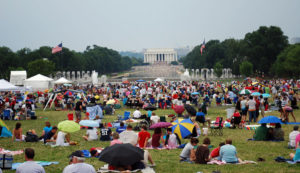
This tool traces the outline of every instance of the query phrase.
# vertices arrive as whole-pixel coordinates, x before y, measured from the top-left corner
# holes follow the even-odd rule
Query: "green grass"
[[[159,173],[167,173],[165,172],[180,173],[184,172],[186,173],[202,171],[200,172],[211,172],[215,170],[218,170],[222,172],[268,172],[300,172],[300,165],[292,165],[285,163],[278,163],[274,161],[274,158],[278,156],[288,157],[288,154],[293,151],[286,148],[288,139],[288,134],[291,132],[293,125],[283,125],[286,141],[282,142],[261,142],[247,141],[247,139],[252,137],[254,131],[242,129],[224,129],[224,136],[209,136],[214,147],[227,138],[233,139],[233,143],[236,147],[238,152],[238,157],[244,160],[251,160],[256,161],[259,156],[263,158],[267,161],[256,164],[244,165],[224,165],[220,166],[214,165],[203,165],[184,163],[179,163],[179,155],[181,151],[180,149],[172,150],[149,150],[156,164],[155,170]],[[102,142],[98,141],[88,142],[83,140],[81,136],[84,135],[86,130],[81,130],[78,132],[71,134],[71,139],[79,142],[78,146],[62,147],[54,147],[46,146],[41,143],[12,142],[11,139],[3,138],[0,139],[0,147],[11,150],[19,150],[28,147],[34,148],[36,152],[35,160],[40,161],[58,161],[59,165],[53,165],[45,167],[46,172],[62,172],[63,168],[68,165],[68,157],[74,150],[88,149],[92,147],[105,147],[109,145],[109,142]],[[21,121],[23,130],[23,134],[30,129],[35,129],[39,135],[41,134],[45,121],[50,121],[52,125],[56,125],[61,121],[67,119],[68,111],[57,111],[49,110],[45,111],[37,110],[38,120],[31,120]],[[226,116],[225,107],[210,107],[208,111],[208,116],[213,120],[217,116]],[[97,169],[105,164],[94,158],[87,158],[86,162],[93,165]],[[165,115],[175,113],[170,109],[168,110],[158,110],[154,112],[159,115]],[[24,154],[14,156],[14,162],[24,162]],[[105,116],[104,122],[110,122],[116,119],[116,115],[112,116]],[[5,121],[11,130],[14,128],[16,121]],[[133,111],[135,110],[123,108],[116,111],[116,114],[123,114],[125,110]],[[300,111],[296,110],[295,113],[297,120],[300,121]],[[267,115],[278,115],[277,111],[271,113],[267,113]],[[202,136],[199,139],[201,143],[204,137]],[[6,170],[3,172],[12,172],[14,171]]]

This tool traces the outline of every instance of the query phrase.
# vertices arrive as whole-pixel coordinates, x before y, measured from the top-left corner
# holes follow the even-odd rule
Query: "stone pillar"
[[[207,69],[206,72],[206,79],[209,79],[210,78],[209,73],[209,69]]]
[[[211,79],[214,79],[214,69],[209,70],[211,71]]]
[[[62,77],[66,77],[66,72],[64,71],[63,70],[61,78]]]
[[[192,75],[191,76],[193,80],[195,76],[194,73],[195,72],[194,69],[191,69],[191,73]]]
[[[77,79],[81,79],[80,71],[77,71]]]
[[[198,78],[199,74],[199,69],[196,69],[196,80],[198,80],[199,76]]]

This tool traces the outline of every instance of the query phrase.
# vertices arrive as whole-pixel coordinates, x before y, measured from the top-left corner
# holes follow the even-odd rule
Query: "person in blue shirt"
[[[122,121],[120,124],[120,128],[119,126],[116,130],[116,132],[120,134],[121,133],[126,130],[126,127]]]
[[[227,163],[238,163],[242,161],[237,157],[237,153],[236,149],[232,144],[232,140],[230,139],[226,139],[225,144],[226,145],[223,145],[220,149],[220,160]]]
[[[45,122],[45,128],[44,126],[42,134],[39,138],[40,140],[43,139],[46,134],[52,130],[52,127],[49,121]]]

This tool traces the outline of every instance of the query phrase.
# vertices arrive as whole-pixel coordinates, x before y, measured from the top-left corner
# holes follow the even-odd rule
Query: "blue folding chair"
[[[125,111],[124,114],[124,118],[122,118],[120,114],[118,117],[118,119],[122,121],[124,120],[128,120],[130,117],[130,111]]]
[[[6,120],[6,119],[11,120],[11,116],[10,113],[11,115],[10,110],[4,110],[3,113],[3,119]]]

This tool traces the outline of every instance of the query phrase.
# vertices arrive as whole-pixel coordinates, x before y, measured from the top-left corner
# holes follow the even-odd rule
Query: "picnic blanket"
[[[233,163],[228,163],[221,161],[217,160],[213,160],[207,163],[208,164],[213,164],[222,165],[227,164],[231,164]],[[238,164],[257,164],[257,162],[248,160],[245,160],[240,163],[235,163]]]
[[[94,105],[96,106],[90,106],[86,107],[86,112],[90,113],[89,114],[89,118],[90,120],[94,120],[97,115],[102,119],[103,117],[103,113],[101,107],[98,105]]]
[[[281,156],[279,156],[274,159],[276,162],[286,162],[290,164],[293,164],[300,163],[300,160],[295,161],[290,159],[287,159]]]
[[[18,155],[23,153],[23,150],[19,150],[15,151],[5,150],[4,148],[0,148],[0,154],[7,154],[14,155]]]
[[[152,149],[163,150],[168,149],[166,150],[174,149],[178,149],[173,147],[168,147],[156,148],[150,147],[146,147],[146,149]]]
[[[34,162],[42,166],[48,166],[53,164],[57,164],[60,162],[56,162],[42,161],[36,161]],[[13,163],[12,166],[12,170],[16,170],[20,165],[24,163],[25,162],[21,163],[17,162],[19,163]]]
[[[105,165],[97,170],[98,173],[121,173],[122,171],[113,170],[109,170],[108,168],[108,164]],[[138,172],[145,173],[155,173],[154,169],[150,167],[147,167],[143,169],[138,169],[130,171],[130,173]]]

